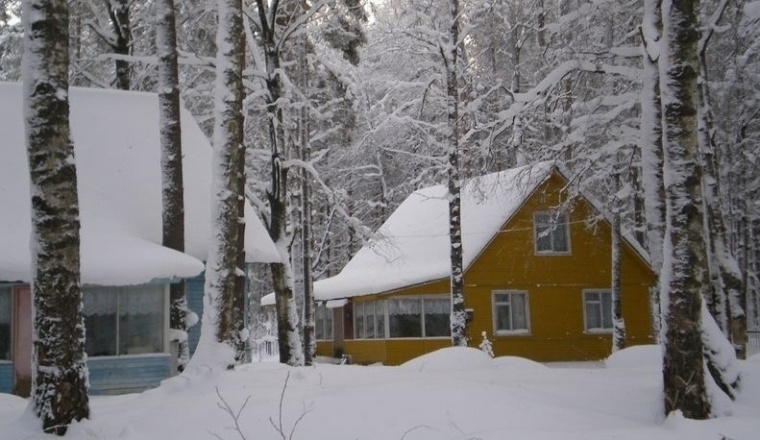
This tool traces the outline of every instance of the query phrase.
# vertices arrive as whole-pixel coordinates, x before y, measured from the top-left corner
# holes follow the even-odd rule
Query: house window
[[[164,285],[142,285],[125,287],[84,287],[83,292],[83,309],[86,333],[85,350],[89,356],[108,356],[134,354],[159,353],[164,352],[165,300],[166,293]]]
[[[323,303],[315,308],[315,334],[317,340],[333,340],[333,310],[326,307]]]
[[[450,336],[451,332],[450,324],[451,306],[451,302],[449,298],[423,298],[424,312],[424,333],[425,337],[443,337]]]
[[[403,338],[446,337],[450,336],[450,298],[442,296],[409,296],[377,301],[363,301],[354,303],[354,335],[356,339]]]
[[[12,302],[11,289],[8,287],[0,287],[0,360],[11,360],[11,314]]]
[[[527,292],[517,291],[494,291],[492,295],[495,333],[500,334],[528,333],[529,328]]]
[[[567,214],[547,211],[534,213],[535,252],[540,254],[561,253],[570,253],[568,222]]]
[[[355,321],[354,335],[356,339],[372,339],[385,337],[385,301],[364,301],[354,303],[354,323]]]
[[[610,291],[606,290],[597,290],[595,291],[584,291],[583,295],[584,305],[584,314],[585,330],[593,332],[596,331],[611,331],[612,327],[612,295]]]

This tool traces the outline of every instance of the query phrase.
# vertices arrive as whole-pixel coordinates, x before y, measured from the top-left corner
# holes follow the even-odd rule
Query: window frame
[[[492,320],[493,334],[497,336],[526,336],[531,334],[530,304],[529,297],[529,293],[527,290],[505,289],[496,289],[491,291]],[[509,303],[511,313],[513,313],[512,300],[512,295],[522,295],[524,298],[524,309],[526,329],[498,329],[498,306],[505,303],[497,300],[497,295],[509,295],[510,300]],[[514,321],[514,317],[510,315],[510,321]]]
[[[162,319],[161,329],[162,333],[161,344],[162,346],[161,351],[152,353],[120,353],[121,349],[120,339],[121,337],[121,306],[120,295],[130,295],[129,289],[138,289],[144,286],[155,286],[158,284],[152,284],[148,284],[125,286],[111,286],[89,285],[83,286],[82,290],[83,302],[84,304],[84,296],[88,292],[107,290],[107,292],[100,294],[112,295],[116,295],[116,306],[114,311],[115,317],[114,324],[114,335],[115,339],[114,343],[116,354],[102,355],[94,355],[87,353],[88,358],[108,358],[130,356],[135,356],[158,355],[169,353],[170,344],[169,339],[170,330],[169,325],[170,288],[169,284],[160,284],[161,289]],[[85,320],[86,318],[83,307],[82,313]]]
[[[572,251],[569,220],[569,216],[566,211],[546,210],[533,212],[533,234],[534,254],[543,256],[550,255],[570,255]],[[539,244],[539,226],[547,226],[551,223],[539,222],[538,216],[548,216],[550,219],[556,217],[558,227],[564,226],[564,235],[566,243],[566,250],[558,251],[555,245],[554,235],[558,228],[554,228],[549,234],[551,238],[551,250],[540,250],[538,246]],[[560,223],[559,220],[564,217],[564,222]]]
[[[611,334],[614,328],[614,324],[612,314],[612,293],[611,289],[597,288],[585,289],[582,292],[582,298],[583,320],[584,333],[589,334]],[[600,295],[598,300],[592,301],[598,305],[599,317],[599,321],[602,325],[602,327],[597,327],[589,328],[587,305],[590,303],[586,296],[592,294],[598,294]],[[608,327],[604,327],[604,302],[601,295],[605,294],[611,298],[609,299],[610,307],[608,311],[610,326]]]

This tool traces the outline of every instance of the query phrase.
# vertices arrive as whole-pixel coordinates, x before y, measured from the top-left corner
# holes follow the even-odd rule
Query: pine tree
[[[33,263],[32,261],[34,317],[32,403],[45,431],[63,435],[71,422],[85,419],[90,415],[84,345],[85,332],[82,311],[82,296],[80,279],[79,232],[80,228],[76,170],[73,144],[70,136],[68,90],[68,4],[66,0],[30,0],[24,2],[23,15],[26,48],[23,75],[24,80],[27,147],[31,184]]]

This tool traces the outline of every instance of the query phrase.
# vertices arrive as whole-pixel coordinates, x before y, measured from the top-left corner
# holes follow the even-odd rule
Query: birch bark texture
[[[199,348],[204,350],[201,361],[213,367],[231,368],[244,362],[247,339],[245,324],[245,300],[244,289],[245,281],[243,237],[245,223],[243,207],[244,193],[243,98],[242,68],[244,58],[242,8],[241,0],[218,0],[218,18],[215,99],[215,123],[213,136],[212,227],[215,232],[212,236],[206,273],[203,326]]]
[[[450,319],[452,346],[467,346],[466,314],[464,292],[464,277],[461,216],[461,182],[459,158],[460,152],[459,79],[458,75],[460,40],[460,30],[459,23],[460,15],[459,0],[450,0],[449,8],[450,14],[449,44],[441,49],[446,71],[447,97],[447,118],[449,134],[447,176],[448,182],[450,257],[451,273],[450,278],[451,300],[451,312]]]
[[[25,51],[23,72],[26,143],[31,185],[32,252],[33,336],[33,362],[32,405],[46,432],[64,436],[69,424],[89,417],[88,376],[84,346],[85,332],[82,311],[82,295],[80,277],[80,222],[74,149],[70,133],[68,91],[68,32],[69,16],[67,0],[31,0],[23,2],[23,17],[25,36]]]
[[[663,31],[662,52],[659,59],[663,112],[664,185],[666,198],[666,221],[661,288],[665,348],[663,367],[665,413],[681,411],[686,418],[705,419],[711,415],[711,406],[707,395],[702,336],[702,301],[709,282],[707,269],[702,192],[702,171],[697,138],[698,74],[699,70],[698,45],[700,39],[699,18],[699,0],[665,0],[662,5]]]

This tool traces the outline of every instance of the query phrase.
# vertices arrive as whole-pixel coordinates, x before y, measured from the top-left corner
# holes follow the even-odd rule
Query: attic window
[[[567,213],[561,213],[549,211],[534,212],[534,224],[535,250],[537,254],[566,254],[570,252],[570,244]]]

